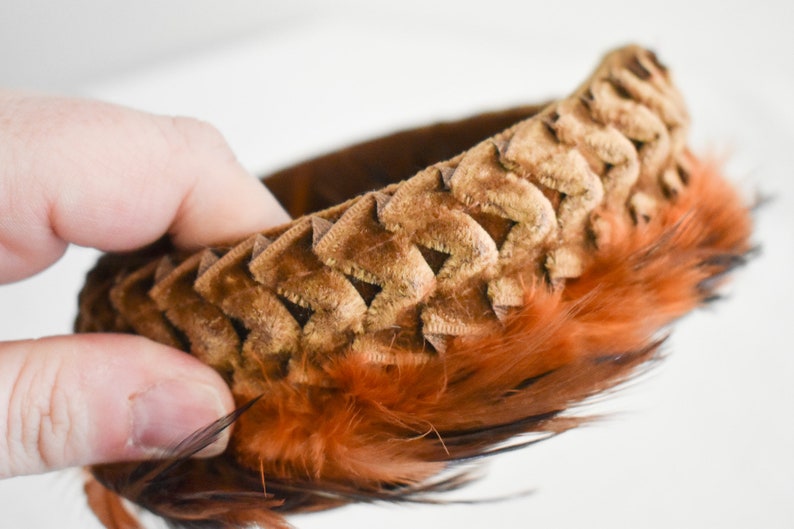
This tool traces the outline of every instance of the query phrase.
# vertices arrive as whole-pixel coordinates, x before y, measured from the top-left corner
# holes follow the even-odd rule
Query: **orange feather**
[[[524,308],[508,317],[502,331],[474,338],[455,338],[439,361],[414,365],[374,366],[357,355],[342,355],[324,368],[337,387],[306,391],[285,381],[272,381],[266,395],[239,417],[233,439],[235,458],[226,455],[210,460],[181,460],[177,479],[156,475],[140,491],[133,477],[140,464],[99,466],[93,471],[102,483],[155,512],[177,520],[210,519],[220,528],[256,522],[272,528],[285,526],[277,513],[326,508],[353,501],[416,499],[424,493],[450,486],[450,482],[433,483],[432,477],[456,462],[491,453],[516,435],[530,432],[554,434],[575,426],[581,419],[562,414],[570,407],[627,379],[639,365],[652,358],[666,326],[712,297],[717,279],[747,252],[751,226],[747,210],[713,165],[694,161],[687,192],[660,211],[649,223],[626,230],[622,221],[605,216],[614,231],[625,230],[612,244],[597,250],[584,274],[556,290],[527,277]],[[255,393],[238,393],[241,405],[261,395]],[[129,528],[122,514],[119,522],[105,523],[112,528]],[[107,494],[93,486],[92,497]]]

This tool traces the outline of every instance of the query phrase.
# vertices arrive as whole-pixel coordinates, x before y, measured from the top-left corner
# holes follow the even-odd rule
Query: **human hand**
[[[0,284],[31,276],[57,261],[70,243],[111,251],[131,250],[154,241],[167,232],[178,246],[192,247],[233,240],[289,219],[273,197],[239,165],[221,135],[213,128],[196,120],[155,116],[103,103],[0,92]],[[231,394],[218,374],[187,354],[132,335],[88,334],[0,343],[0,478],[42,472],[64,467],[152,457],[234,408]],[[226,447],[225,437],[203,454],[217,454]]]

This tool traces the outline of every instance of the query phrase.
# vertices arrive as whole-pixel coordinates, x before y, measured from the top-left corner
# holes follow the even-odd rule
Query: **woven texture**
[[[636,48],[627,48],[608,56],[589,81],[568,98],[450,160],[432,165],[409,179],[252,237],[233,247],[211,249],[185,257],[175,253],[154,259],[145,265],[113,275],[109,298],[111,308],[95,302],[106,293],[83,292],[78,332],[130,330],[175,347],[184,348],[225,374],[231,384],[259,384],[245,375],[253,370],[259,380],[263,363],[270,377],[288,377],[296,383],[327,384],[312,367],[341,352],[365,355],[369,361],[387,364],[423,362],[442,351],[451,337],[489,332],[506,312],[522,304],[527,271],[552,283],[580,275],[591,250],[608,242],[610,235],[598,221],[598,211],[609,210],[623,214],[627,222],[648,221],[658,204],[682,188],[685,171],[684,140],[688,119],[680,97],[652,53]]]

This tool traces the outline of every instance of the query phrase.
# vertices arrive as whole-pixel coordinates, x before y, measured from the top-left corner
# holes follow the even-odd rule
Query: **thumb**
[[[157,457],[195,431],[231,411],[234,405],[231,394],[219,375],[189,355],[136,336],[95,334],[0,343],[0,478],[42,472],[63,467]],[[217,442],[208,451],[217,454],[225,448],[228,437]]]

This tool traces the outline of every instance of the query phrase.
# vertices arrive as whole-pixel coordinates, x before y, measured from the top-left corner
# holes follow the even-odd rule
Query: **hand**
[[[28,277],[56,262],[70,243],[111,251],[134,250],[169,232],[178,246],[191,247],[233,240],[289,219],[273,197],[239,165],[221,135],[209,125],[190,119],[155,116],[97,102],[29,96],[0,92],[0,284]],[[223,380],[212,370],[187,354],[133,335],[89,334],[0,343],[0,477],[42,472],[63,467],[151,457],[234,408],[232,397]],[[223,451],[227,440],[223,438],[206,455]]]

